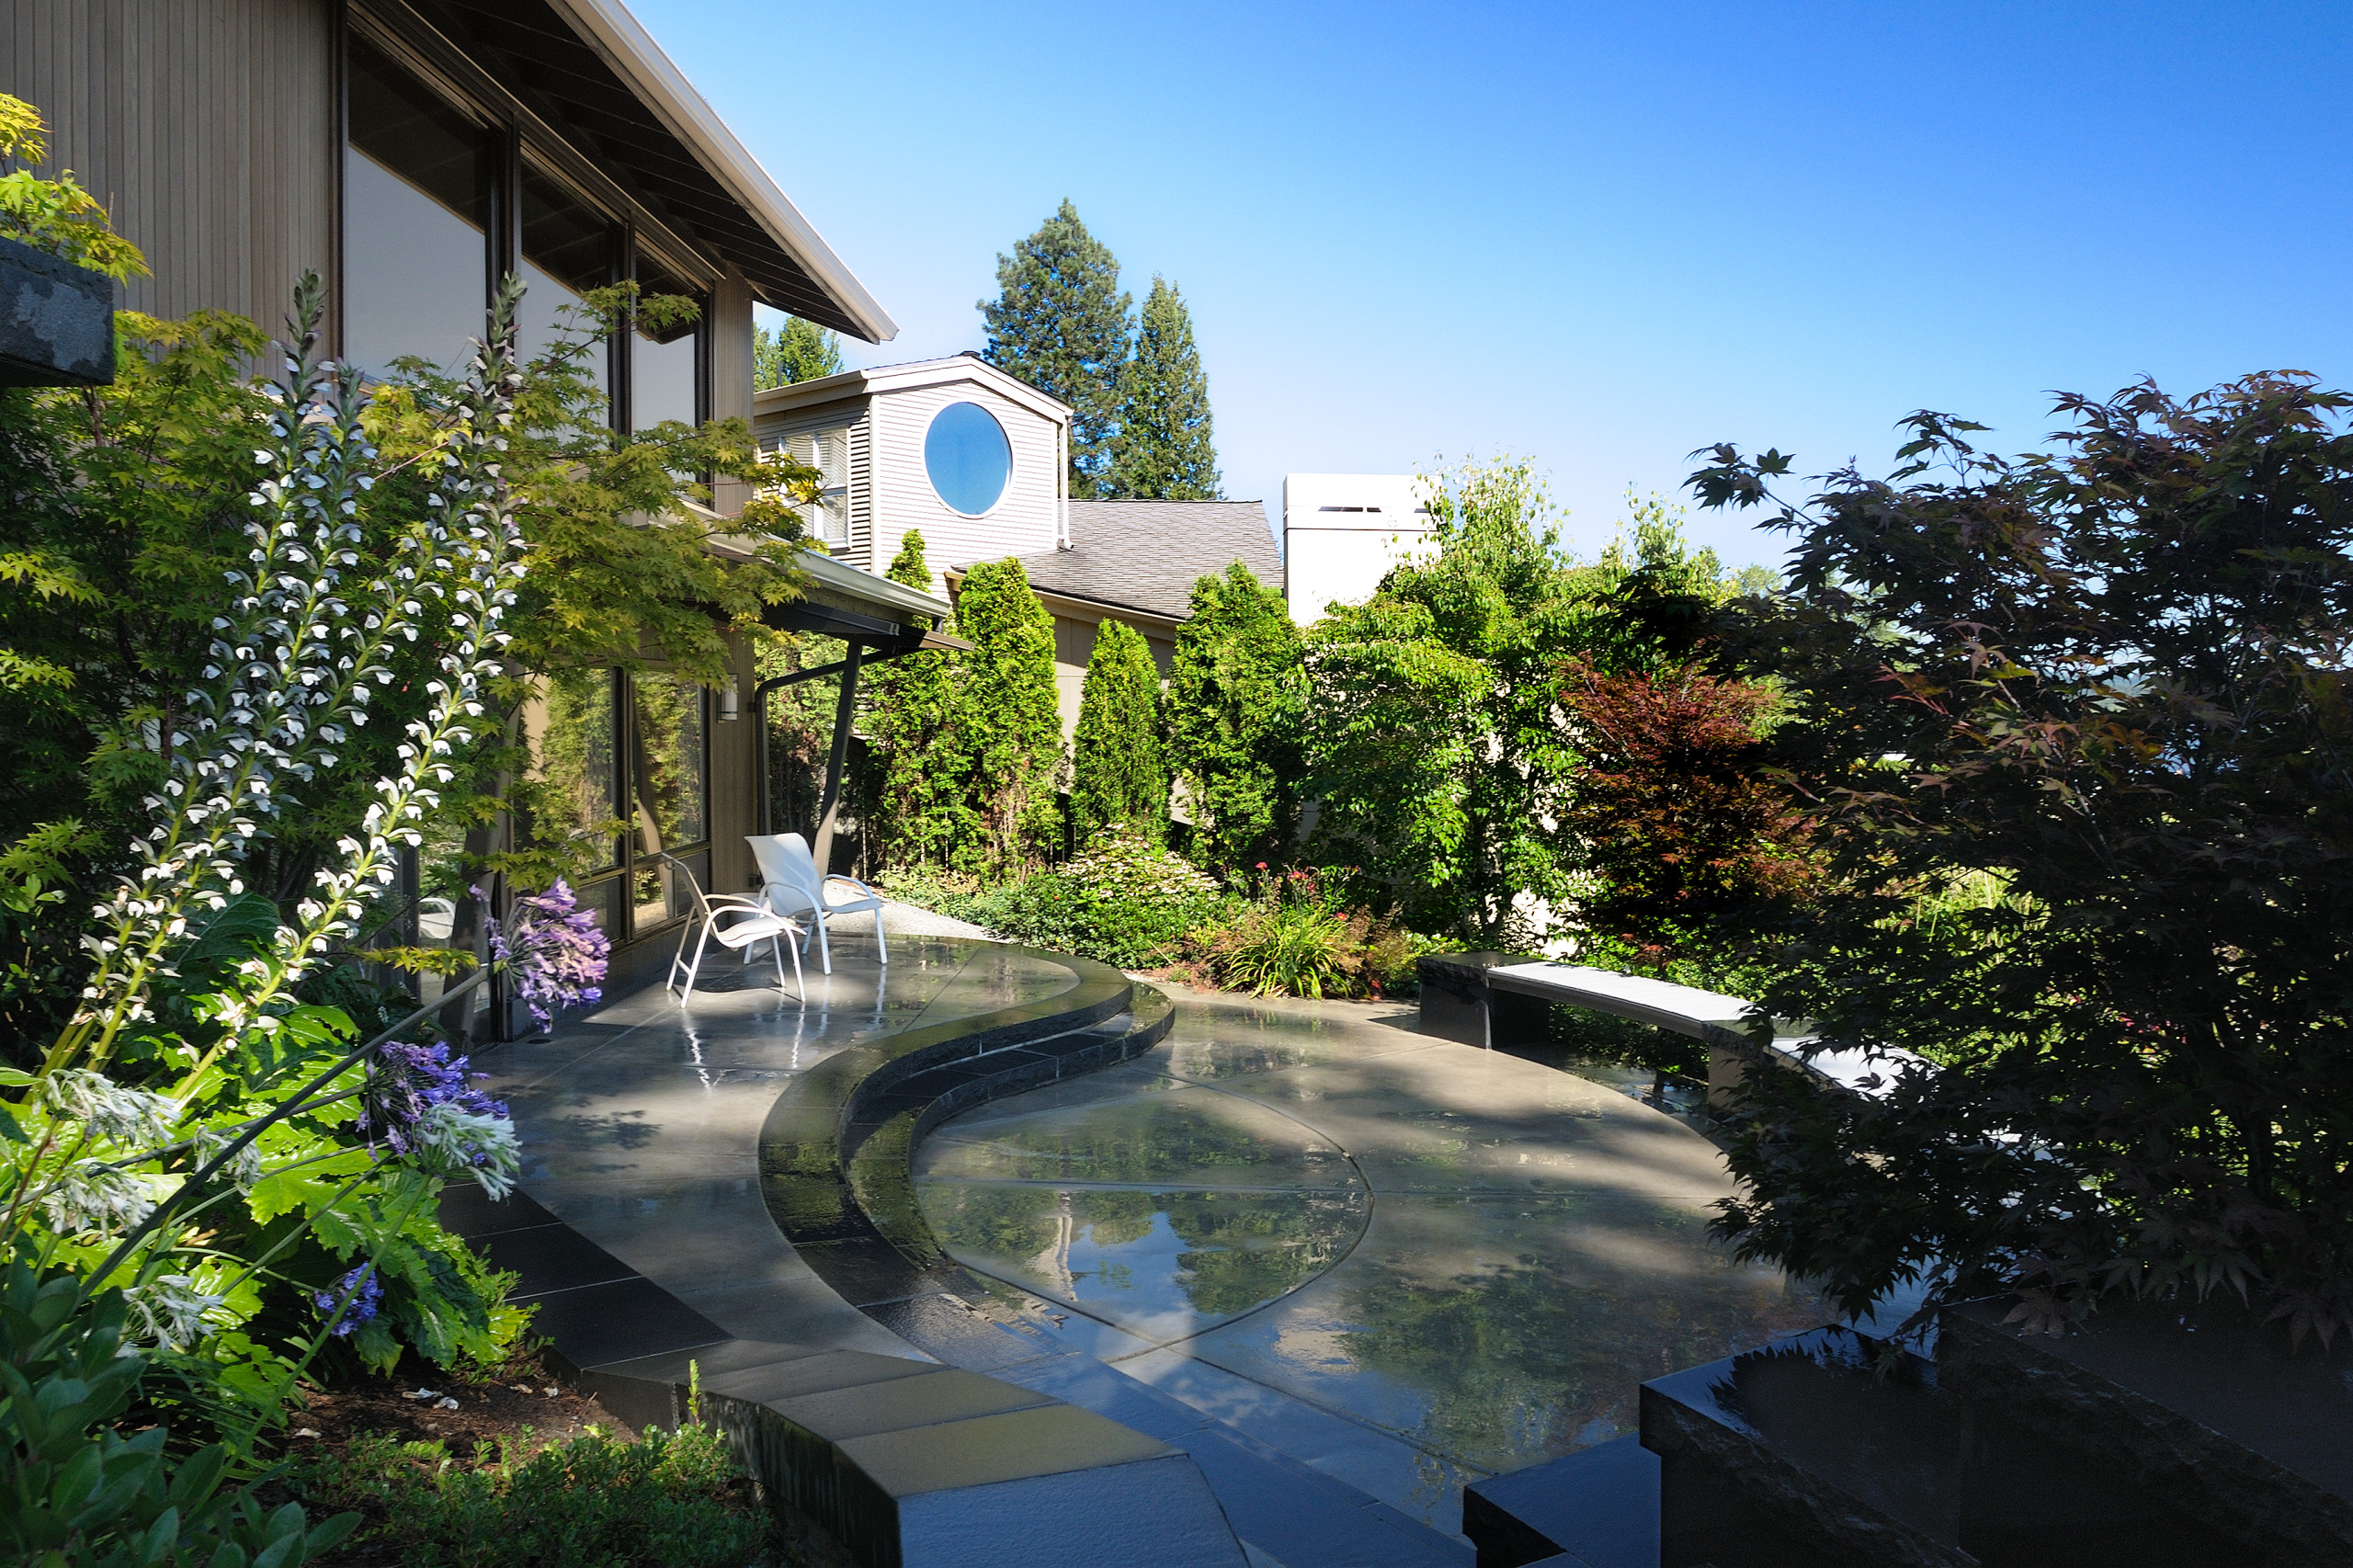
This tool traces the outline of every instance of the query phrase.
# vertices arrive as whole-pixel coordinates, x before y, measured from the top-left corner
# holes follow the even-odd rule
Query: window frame
[[[340,7],[335,47],[333,281],[329,325],[335,353],[345,347],[343,298],[348,267],[344,240],[350,134],[350,43],[357,38],[459,113],[483,125],[486,136],[495,139],[483,303],[487,310],[499,278],[518,267],[521,260],[521,187],[526,160],[580,205],[599,213],[615,228],[613,278],[636,278],[642,254],[689,286],[703,312],[694,333],[696,422],[708,421],[714,404],[710,306],[722,271],[594,165],[560,131],[413,12],[351,0]],[[607,338],[608,422],[618,434],[638,429],[631,397],[633,334],[625,329]]]

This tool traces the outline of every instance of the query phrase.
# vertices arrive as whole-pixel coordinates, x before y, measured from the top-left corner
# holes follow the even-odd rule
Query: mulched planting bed
[[[303,1407],[290,1413],[281,1451],[293,1467],[286,1480],[269,1488],[274,1500],[313,1490],[323,1472],[356,1463],[362,1473],[380,1474],[387,1462],[413,1475],[441,1468],[472,1469],[494,1463],[503,1453],[509,1465],[550,1446],[564,1448],[592,1432],[629,1444],[640,1436],[595,1401],[561,1383],[534,1359],[518,1358],[488,1373],[464,1375],[428,1368],[420,1379],[413,1363],[399,1376],[361,1378],[310,1391]],[[373,1499],[345,1495],[338,1502],[313,1495],[305,1499],[314,1522],[356,1504],[366,1520],[355,1535],[322,1561],[325,1568],[413,1568],[420,1554],[399,1516]],[[822,1528],[794,1511],[771,1509],[748,1479],[730,1486],[732,1511],[767,1511],[774,1520],[765,1550],[748,1561],[776,1568],[858,1568],[854,1559]],[[446,1456],[409,1454],[388,1461],[384,1438],[397,1444],[437,1443]],[[429,1561],[450,1561],[445,1551],[426,1551]]]

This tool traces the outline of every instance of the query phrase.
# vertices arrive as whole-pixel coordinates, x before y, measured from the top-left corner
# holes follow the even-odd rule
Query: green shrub
[[[1320,906],[1271,904],[1253,908],[1230,926],[1211,934],[1203,945],[1211,971],[1225,984],[1246,988],[1257,995],[1287,994],[1318,998],[1354,994],[1360,944],[1347,919]]]
[[[1416,957],[1439,947],[1437,942],[1327,898],[1316,872],[1296,869],[1272,879],[1259,897],[1222,924],[1195,928],[1189,939],[1199,966],[1213,983],[1262,995],[1285,994],[1307,997],[1378,997],[1417,994]]]
[[[1128,970],[1167,963],[1181,958],[1189,930],[1224,916],[1232,902],[1213,880],[1132,831],[1114,827],[1095,834],[1080,858],[991,890],[948,873],[919,868],[885,873],[881,885],[894,897],[978,925],[1006,939],[1087,957]]]
[[[361,1510],[370,1520],[364,1542],[397,1548],[404,1568],[738,1568],[756,1560],[768,1536],[768,1522],[717,1431],[689,1425],[669,1434],[650,1427],[636,1443],[622,1442],[593,1427],[578,1439],[529,1451],[523,1441],[503,1439],[471,1466],[455,1460],[440,1441],[401,1443],[388,1437],[361,1437],[345,1457],[314,1460],[293,1477],[297,1489],[313,1504]]]

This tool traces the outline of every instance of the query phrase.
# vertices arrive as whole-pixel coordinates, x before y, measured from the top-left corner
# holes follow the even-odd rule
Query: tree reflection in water
[[[1301,1433],[1299,1455],[1449,1530],[1459,1517],[1453,1494],[1475,1472],[1515,1470],[1633,1429],[1641,1381],[1824,1322],[1824,1305],[1772,1270],[1736,1264],[1706,1235],[1712,1203],[1732,1190],[1716,1153],[1699,1135],[1592,1081],[1505,1055],[1415,1037],[1396,1017],[1357,1004],[1258,1003],[1180,994],[1176,1033],[1142,1062],[987,1106],[944,1124],[916,1153],[918,1198],[933,1231],[961,1262],[1176,1352],[1114,1361],[1231,1420],[1292,1408],[1263,1427],[1273,1443]],[[1334,1411],[1357,1423],[1358,1437],[1330,1424]]]

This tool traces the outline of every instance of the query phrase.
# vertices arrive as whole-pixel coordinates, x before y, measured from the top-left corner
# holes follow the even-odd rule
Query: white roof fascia
[[[899,328],[890,316],[620,0],[550,0],[554,8],[563,15],[704,166],[860,326],[859,336],[878,345],[894,338]]]
[[[816,403],[865,393],[908,391],[961,381],[974,381],[1057,424],[1066,424],[1074,417],[1072,408],[1002,370],[971,356],[960,355],[940,359],[847,371],[828,377],[761,390],[754,395],[756,414],[777,413],[804,403]]]

